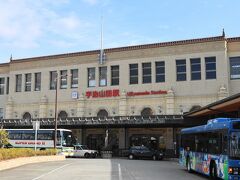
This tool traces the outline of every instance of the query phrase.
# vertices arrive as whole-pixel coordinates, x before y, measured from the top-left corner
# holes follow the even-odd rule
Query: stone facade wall
[[[179,114],[189,110],[192,106],[197,105],[203,106],[210,103],[233,94],[239,92],[240,80],[229,81],[229,57],[234,56],[240,56],[240,42],[213,41],[213,42],[192,43],[188,44],[151,48],[147,48],[110,51],[106,51],[107,59],[105,65],[99,65],[97,51],[92,53],[81,54],[51,57],[20,60],[13,60],[8,64],[0,65],[0,77],[10,77],[10,82],[9,95],[0,95],[0,108],[4,108],[4,118],[21,118],[25,112],[29,112],[33,118],[49,118],[54,117],[55,95],[55,90],[49,90],[50,71],[68,70],[69,74],[71,69],[79,69],[79,84],[77,89],[70,89],[70,77],[68,77],[68,89],[58,89],[58,112],[65,111],[72,117],[81,116],[95,116],[100,109],[105,109],[110,116],[127,115],[140,115],[142,110],[147,107],[151,108],[154,114]],[[216,56],[216,60],[217,78],[212,80],[206,80],[205,75],[205,57]],[[113,89],[119,89],[120,93],[120,97],[104,98],[87,98],[85,95],[86,91],[92,91],[111,90]],[[187,81],[176,82],[176,59],[186,59],[187,75]],[[201,80],[191,81],[190,75],[191,73],[190,58],[201,58]],[[155,61],[165,61],[165,83],[155,83]],[[142,84],[142,63],[151,61],[152,71],[152,83],[148,84]],[[139,83],[135,85],[129,85],[129,64],[138,63]],[[110,70],[112,65],[119,65],[120,69],[120,82],[119,86],[111,86],[111,71]],[[96,87],[87,88],[87,68],[96,66]],[[107,87],[99,87],[98,70],[100,66],[107,66]],[[167,91],[167,94],[129,97],[125,94],[132,91],[137,92],[152,91],[160,90]],[[32,72],[32,88],[31,92],[24,92],[24,74]],[[42,83],[40,92],[34,91],[34,73],[41,72]],[[16,74],[23,74],[22,92],[15,92]],[[79,95],[79,99],[71,99],[71,93],[76,90]]]

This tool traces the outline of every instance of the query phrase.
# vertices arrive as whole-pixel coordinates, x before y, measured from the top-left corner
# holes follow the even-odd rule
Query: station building
[[[176,139],[181,128],[195,124],[194,119],[186,122],[183,118],[183,113],[193,111],[214,102],[235,94],[239,93],[240,89],[240,37],[226,38],[223,32],[222,36],[140,45],[105,49],[104,52],[97,50],[19,59],[10,59],[9,63],[0,64],[0,116],[8,128],[30,127],[30,121],[40,119],[42,128],[54,128],[55,107],[57,104],[58,127],[72,129],[79,143],[85,144],[94,149],[101,149],[104,145],[104,140],[107,129],[109,133],[109,140],[112,150],[125,149],[133,145],[145,145],[155,148],[170,150],[176,149]]]

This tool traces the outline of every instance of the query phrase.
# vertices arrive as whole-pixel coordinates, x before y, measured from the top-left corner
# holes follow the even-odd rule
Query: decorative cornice
[[[231,38],[227,38],[227,42],[240,42],[240,37],[233,37]]]
[[[207,42],[222,41],[226,40],[225,37],[221,36],[217,36],[215,37],[211,37],[194,39],[184,40],[175,41],[158,43],[148,44],[139,45],[131,46],[119,47],[115,48],[111,48],[105,49],[105,53],[109,53],[125,51],[130,51],[144,49],[155,48],[171,46],[185,45],[190,44],[203,43]],[[61,54],[45,56],[33,57],[29,58],[17,59],[11,61],[10,63],[19,63],[32,61],[37,60],[46,60],[62,58],[73,57],[80,56],[93,55],[97,55],[99,54],[99,50],[93,50],[91,51],[86,51],[71,53]]]

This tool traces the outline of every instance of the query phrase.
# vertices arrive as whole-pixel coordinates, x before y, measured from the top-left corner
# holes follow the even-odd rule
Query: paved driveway
[[[179,166],[177,162],[171,161],[162,161],[140,160],[116,159],[84,159],[68,159],[64,161],[41,163],[25,165],[20,167],[4,171],[0,171],[0,179],[3,180],[70,180],[193,180],[197,180],[206,179],[206,177],[194,173],[190,175],[185,169]]]

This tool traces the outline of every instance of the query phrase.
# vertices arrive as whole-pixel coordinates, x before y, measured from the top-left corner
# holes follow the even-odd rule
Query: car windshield
[[[84,145],[80,147],[84,150],[89,150],[89,148],[85,145]]]
[[[234,158],[240,158],[240,132],[232,132],[230,138],[230,156]]]

